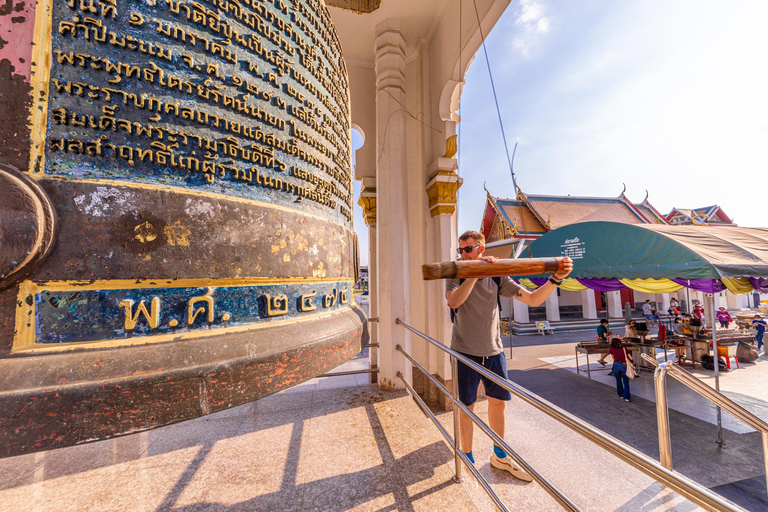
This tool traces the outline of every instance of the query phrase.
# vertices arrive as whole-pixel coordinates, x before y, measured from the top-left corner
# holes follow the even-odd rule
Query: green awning
[[[677,226],[650,224],[629,224],[610,222],[585,222],[565,226],[552,231],[535,240],[531,245],[531,257],[570,256],[574,261],[573,278],[614,278],[643,279],[647,278],[712,279],[739,277],[768,277],[768,229],[712,226]]]

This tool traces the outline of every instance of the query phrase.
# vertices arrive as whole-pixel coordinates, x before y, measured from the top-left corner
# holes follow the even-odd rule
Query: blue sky
[[[687,208],[718,204],[741,226],[768,226],[768,1],[692,1],[526,0],[512,2],[486,41],[510,153],[515,142],[519,143],[514,165],[519,186],[528,194],[618,196],[626,182],[628,198],[640,203],[648,189],[650,202],[664,214],[676,207]],[[479,228],[485,197],[484,182],[493,195],[511,198],[514,194],[485,61],[481,49],[469,69],[461,101],[459,172],[464,179],[459,198],[459,232]],[[368,238],[359,212],[354,223],[359,236]],[[367,256],[367,245],[361,245],[362,253]]]

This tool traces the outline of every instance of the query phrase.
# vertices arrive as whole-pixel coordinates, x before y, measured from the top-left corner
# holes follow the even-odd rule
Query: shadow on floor
[[[712,489],[722,488],[730,494],[725,497],[750,510],[768,510],[768,499],[766,495],[761,435],[758,431],[739,435],[724,429],[725,447],[717,445],[717,426],[671,409],[669,413],[674,470]],[[510,379],[554,404],[659,461],[657,416],[654,402],[635,397],[628,403],[616,399],[616,392],[614,388],[550,365],[507,372]],[[743,479],[743,475],[761,475],[762,485],[759,489]],[[681,384],[669,381],[670,389]],[[754,509],[753,503],[760,503],[759,507]],[[653,378],[650,374],[640,378]]]

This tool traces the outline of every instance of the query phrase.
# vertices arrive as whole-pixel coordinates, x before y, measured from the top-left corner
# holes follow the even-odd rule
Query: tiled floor
[[[743,363],[739,369],[720,373],[720,389],[725,395],[730,397],[762,419],[768,422],[768,358],[762,357],[755,363]],[[668,380],[668,400],[670,408],[717,425],[716,406],[680,384],[669,375]],[[632,395],[655,401],[655,394],[653,374],[642,370],[640,378],[631,380]],[[594,355],[590,358],[591,379],[611,387],[615,387],[615,378],[607,375],[611,359],[605,369],[596,363],[598,356]],[[544,362],[576,373],[576,356],[572,353],[567,355],[538,358]],[[724,428],[736,433],[746,433],[756,431],[736,418],[724,413],[722,419]],[[714,372],[697,367],[684,369],[711,387],[715,387]],[[579,366],[581,374],[586,377],[586,358],[580,354]],[[657,351],[658,362],[664,362],[663,351]],[[670,361],[674,361],[670,350]]]
[[[188,511],[261,510],[265,511],[416,510],[495,511],[494,506],[477,482],[465,472],[463,484],[453,483],[453,455],[439,433],[404,392],[383,392],[364,375],[316,379],[259,401],[210,416],[130,436],[70,448],[0,460],[0,511],[144,511],[177,510]],[[512,401],[508,410],[508,439],[520,453],[585,510],[653,511],[658,510],[696,510],[694,506],[517,399]],[[561,510],[538,484],[525,484],[490,467],[491,443],[477,434],[475,450],[476,466],[512,510]],[[452,432],[451,413],[439,415],[440,421]],[[364,359],[349,361],[344,369],[365,366]],[[486,414],[485,402],[479,402],[476,410],[482,417]]]

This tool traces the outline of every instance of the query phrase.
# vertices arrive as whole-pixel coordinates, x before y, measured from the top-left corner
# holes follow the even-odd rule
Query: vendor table
[[[604,342],[591,341],[589,342],[581,342],[576,345],[575,350],[576,364],[577,374],[580,374],[579,361],[579,354],[581,353],[585,355],[587,363],[587,370],[588,378],[591,378],[591,372],[589,364],[589,354],[607,354],[611,344]],[[633,345],[626,344],[624,348],[629,352],[637,352],[639,348]],[[637,354],[632,356],[635,363],[638,358]],[[636,362],[635,364],[635,368],[637,368]]]

